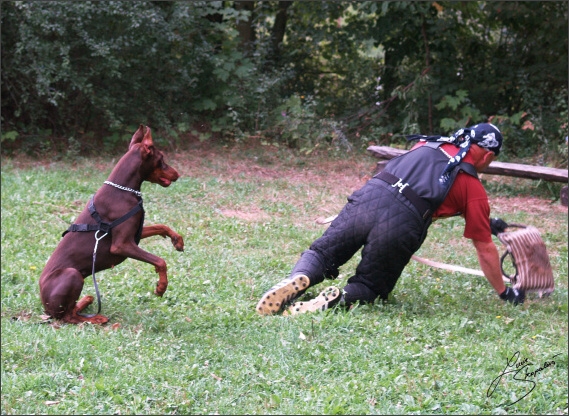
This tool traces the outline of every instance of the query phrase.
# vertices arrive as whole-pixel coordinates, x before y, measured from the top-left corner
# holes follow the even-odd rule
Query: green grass
[[[63,325],[59,328],[41,322],[38,280],[42,269],[66,229],[113,168],[112,159],[43,165],[3,160],[1,180],[2,208],[1,249],[2,414],[374,414],[426,413],[431,414],[567,414],[567,210],[556,208],[541,214],[524,205],[515,211],[494,213],[509,221],[535,224],[541,231],[549,250],[557,287],[549,298],[530,297],[523,306],[513,307],[500,301],[484,278],[440,271],[412,261],[405,270],[388,303],[296,316],[259,317],[253,310],[258,299],[269,287],[287,275],[301,252],[325,229],[313,219],[337,212],[352,189],[333,187],[333,179],[345,173],[321,168],[319,156],[304,159],[282,153],[282,165],[266,154],[247,150],[248,163],[282,172],[274,177],[233,173],[225,156],[201,161],[190,154],[178,154],[171,164],[191,172],[167,189],[147,184],[143,188],[147,223],[165,223],[185,237],[185,253],[176,252],[168,241],[157,237],[142,241],[140,246],[167,260],[170,286],[162,299],[151,294],[157,278],[151,265],[130,260],[97,275],[103,299],[103,311],[112,321],[104,327]],[[462,220],[455,218],[435,223],[418,255],[477,269],[476,254],[462,236]],[[505,376],[493,395],[487,398],[488,388],[517,350],[537,368],[556,354],[555,363],[534,376],[535,390],[511,407],[500,406],[525,394],[529,384]],[[490,193],[534,196],[530,180],[502,186],[492,183]],[[354,156],[355,168],[344,174],[357,177],[364,165],[372,169],[375,161],[367,155]],[[343,267],[337,285],[343,285],[357,265],[359,254]],[[319,181],[299,180],[286,176],[297,167],[299,172],[312,165],[309,174]],[[257,213],[252,219],[222,215],[228,209],[244,213]],[[84,294],[95,294],[90,276],[85,282]]]

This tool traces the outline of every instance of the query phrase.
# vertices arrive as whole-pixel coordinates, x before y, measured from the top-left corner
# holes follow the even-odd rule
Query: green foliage
[[[6,90],[17,99],[3,104],[2,111],[4,119],[26,132],[49,121],[55,128],[55,135],[72,130],[80,132],[93,131],[99,133],[111,130],[120,131],[130,124],[142,121],[150,125],[168,126],[174,123],[192,121],[195,108],[214,110],[218,105],[215,95],[203,96],[212,85],[220,85],[217,81],[212,83],[208,69],[215,65],[223,65],[225,72],[217,74],[217,80],[229,90],[227,79],[230,74],[242,77],[246,66],[238,67],[239,53],[228,53],[211,57],[214,44],[223,34],[225,29],[205,19],[210,13],[225,11],[220,2],[208,4],[191,3],[57,2],[4,2],[2,6],[3,19],[15,26],[3,38],[3,58],[2,63],[3,95]],[[115,133],[111,132],[108,144],[112,146]],[[231,36],[226,42],[231,46]]]
[[[566,133],[559,135],[558,130],[564,123],[558,116],[564,109],[567,101],[567,60],[556,57],[566,55],[561,43],[553,39],[567,39],[567,5],[560,2],[549,3],[543,9],[540,2],[439,2],[435,3],[407,2],[390,2],[383,5],[382,12],[372,28],[379,32],[379,41],[385,50],[385,63],[381,76],[386,94],[408,84],[420,71],[429,70],[430,85],[419,97],[412,97],[412,106],[420,109],[416,116],[419,131],[427,133],[461,124],[471,116],[471,122],[484,121],[494,116],[508,117],[523,111],[535,118],[533,124],[539,121],[535,111],[546,106],[548,110],[538,112],[557,119],[556,126],[548,124],[546,136],[558,143]],[[517,128],[516,135],[525,138],[507,149],[506,157],[526,156],[536,150],[533,141]],[[390,106],[388,116],[402,121],[401,128],[409,124],[409,101],[402,100]],[[524,28],[526,24],[531,26],[532,38]],[[550,13],[545,20],[543,13]],[[527,42],[533,46],[528,49]]]
[[[10,131],[2,133],[1,138],[1,142],[8,141],[13,141],[18,137],[19,133],[16,131]]]
[[[279,130],[277,139],[285,142],[287,146],[298,149],[305,154],[309,154],[319,146],[323,144],[335,146],[339,150],[351,150],[352,146],[343,132],[341,124],[333,120],[327,119],[319,119],[315,109],[316,104],[313,97],[309,96],[308,97],[293,95],[281,106],[277,109],[280,113],[281,120],[275,125]]]
[[[470,123],[500,118],[506,121],[526,113],[524,123],[511,122],[511,140],[503,159],[535,156],[544,165],[560,165],[564,160],[558,150],[567,134],[567,2],[411,2],[403,1],[377,2],[127,2],[2,1],[2,121],[4,131],[19,133],[2,137],[3,149],[38,153],[47,142],[58,153],[67,149],[66,137],[75,137],[83,151],[114,148],[115,139],[126,133],[127,126],[142,122],[162,131],[172,146],[183,146],[178,127],[206,123],[212,128],[205,136],[239,139],[260,135],[271,141],[302,142],[294,137],[307,133],[308,147],[328,144],[329,133],[318,135],[316,129],[341,132],[351,143],[360,146],[372,142],[387,144],[406,133],[434,133]],[[283,123],[280,110],[297,96],[312,97],[305,113],[313,126]],[[52,137],[38,137],[49,128]],[[277,25],[285,13],[285,26]]]
[[[448,95],[443,97],[443,99],[434,107],[438,110],[447,109],[447,113],[456,118],[448,117],[442,118],[440,122],[440,127],[442,132],[452,132],[462,127],[474,124],[484,121],[484,119],[476,108],[472,106],[471,102],[468,98],[468,92],[463,90],[458,90],[455,97]]]

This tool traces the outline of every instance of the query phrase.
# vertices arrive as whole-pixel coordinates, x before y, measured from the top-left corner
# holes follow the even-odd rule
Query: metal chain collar
[[[135,194],[139,197],[142,197],[142,193],[140,191],[134,190],[134,189],[122,186],[109,181],[105,181],[104,183],[106,184],[122,190],[131,192]]]

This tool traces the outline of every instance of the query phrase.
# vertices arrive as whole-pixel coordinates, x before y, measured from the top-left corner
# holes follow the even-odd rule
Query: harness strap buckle
[[[109,233],[111,229],[112,228],[110,223],[102,222],[101,222],[97,225],[99,225],[98,230],[99,231],[103,232],[105,235]]]

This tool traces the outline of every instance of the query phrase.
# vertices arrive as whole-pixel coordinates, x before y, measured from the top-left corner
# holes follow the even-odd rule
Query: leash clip
[[[97,230],[95,234],[96,244],[95,242],[94,252],[94,256],[96,255],[98,244],[101,239],[108,235],[108,232],[106,232],[101,236],[99,237],[98,235],[101,230]]]
[[[390,186],[394,187],[398,187],[399,189],[399,194],[400,192],[401,194],[405,187],[409,186],[409,184],[407,183],[403,184],[401,178],[399,178],[397,182]]]

